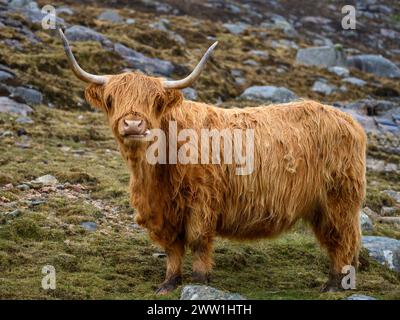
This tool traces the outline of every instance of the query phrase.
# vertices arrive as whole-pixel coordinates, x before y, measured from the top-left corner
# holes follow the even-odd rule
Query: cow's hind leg
[[[337,291],[343,289],[342,282],[343,277],[342,270],[344,266],[353,265],[356,269],[358,262],[358,255],[361,235],[359,221],[359,202],[346,201],[346,199],[332,199],[327,202],[327,206],[315,214],[311,223],[316,236],[321,244],[327,249],[330,261],[330,265],[329,278],[321,290],[323,292],[328,292]]]
[[[165,280],[159,287],[156,291],[156,294],[162,295],[173,291],[176,287],[182,283],[182,278],[181,274],[182,270],[182,263],[184,252],[184,244],[183,240],[177,240],[172,244],[166,247],[165,251],[167,255],[167,260],[166,265],[167,267],[166,272],[166,276]]]

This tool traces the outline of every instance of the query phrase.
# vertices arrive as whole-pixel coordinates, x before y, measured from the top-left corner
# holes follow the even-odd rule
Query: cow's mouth
[[[133,140],[140,140],[145,138],[149,136],[151,132],[149,131],[151,130],[146,130],[142,133],[134,133],[124,134],[123,137],[124,139]]]

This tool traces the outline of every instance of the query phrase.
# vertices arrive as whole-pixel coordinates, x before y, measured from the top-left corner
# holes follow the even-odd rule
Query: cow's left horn
[[[165,80],[163,83],[164,88],[169,89],[183,89],[190,86],[190,85],[196,81],[205,67],[206,64],[214,48],[217,46],[218,42],[215,42],[212,46],[211,45],[205,54],[204,54],[202,58],[198,64],[192,72],[192,73],[185,78],[180,80],[174,81]]]
[[[67,39],[66,38],[63,32],[60,27],[59,32],[59,33],[63,42],[64,49],[73,72],[78,78],[86,82],[91,83],[103,85],[107,82],[107,77],[105,76],[94,75],[87,72],[82,69],[77,62],[72,52]]]

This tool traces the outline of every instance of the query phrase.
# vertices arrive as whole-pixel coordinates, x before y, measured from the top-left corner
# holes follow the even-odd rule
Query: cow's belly
[[[292,217],[291,215],[283,214],[278,214],[272,215],[268,212],[261,212],[254,211],[250,212],[237,212],[235,213],[231,212],[220,215],[218,220],[217,229],[217,234],[222,237],[237,239],[252,239],[274,237],[290,229],[295,224],[299,217]]]

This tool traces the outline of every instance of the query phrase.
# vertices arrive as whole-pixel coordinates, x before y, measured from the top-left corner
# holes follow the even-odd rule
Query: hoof
[[[163,282],[156,291],[155,294],[158,295],[165,295],[171,292],[177,288],[182,282],[182,280],[181,276],[176,276]]]
[[[341,281],[342,277],[337,275],[335,276],[331,276],[329,280],[323,285],[320,291],[321,292],[337,292],[342,291],[344,290],[342,286]]]
[[[204,284],[209,284],[210,280],[210,275],[208,274],[197,272],[193,272],[192,275],[192,282],[194,282]]]
[[[336,285],[332,285],[332,284],[327,283],[325,284],[324,284],[322,288],[320,290],[321,293],[323,293],[332,292],[330,293],[337,292],[344,290],[342,289]]]

